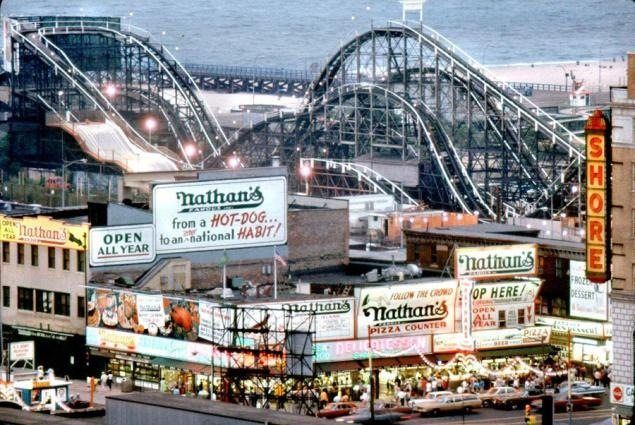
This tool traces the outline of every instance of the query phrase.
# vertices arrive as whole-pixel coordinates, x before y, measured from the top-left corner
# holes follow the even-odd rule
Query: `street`
[[[429,416],[422,417],[415,415],[410,419],[400,423],[409,425],[430,424],[493,424],[496,422],[502,422],[506,425],[524,425],[524,412],[521,410],[512,410],[512,411],[489,408],[481,408],[470,414],[464,415],[460,413],[441,415],[435,417]],[[611,411],[607,400],[604,396],[602,405],[597,408],[588,410],[577,411],[573,413],[572,425],[588,425],[603,421],[605,419],[610,417]],[[567,413],[556,413],[554,417],[554,423],[564,425],[568,424],[569,416]],[[535,412],[531,412],[536,416],[536,424],[541,424],[541,415]]]

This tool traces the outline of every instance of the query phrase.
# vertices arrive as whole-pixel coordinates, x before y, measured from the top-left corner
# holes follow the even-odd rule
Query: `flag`
[[[284,258],[280,255],[278,254],[277,250],[278,249],[274,247],[274,261],[276,261],[281,265],[286,267],[288,265]]]

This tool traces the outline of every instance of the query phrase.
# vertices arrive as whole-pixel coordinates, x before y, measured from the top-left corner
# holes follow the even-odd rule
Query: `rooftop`
[[[557,239],[542,238],[538,236],[538,231],[535,229],[527,229],[526,227],[495,223],[482,223],[472,226],[445,227],[433,228],[426,230],[405,230],[405,234],[409,236],[421,236],[425,235],[444,236],[452,238],[465,238],[476,239],[483,242],[482,244],[487,244],[487,242],[516,243],[537,244],[545,248],[574,250],[584,251],[585,247],[584,243]]]

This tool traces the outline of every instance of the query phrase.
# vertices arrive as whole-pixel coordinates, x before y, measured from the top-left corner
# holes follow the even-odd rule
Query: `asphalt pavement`
[[[503,410],[491,408],[482,408],[476,410],[472,413],[463,415],[461,412],[443,414],[436,416],[426,416],[412,415],[411,419],[400,422],[400,424],[408,425],[433,424],[468,424],[481,425],[485,424],[496,425],[498,423],[506,425],[525,425],[524,412],[521,410]],[[602,405],[592,409],[573,412],[571,425],[590,425],[603,421],[611,416],[611,410],[606,396],[602,396],[603,401]],[[569,424],[569,413],[556,413],[554,416],[554,424],[565,425]],[[542,423],[540,414],[532,411],[532,415],[535,415],[537,425]]]

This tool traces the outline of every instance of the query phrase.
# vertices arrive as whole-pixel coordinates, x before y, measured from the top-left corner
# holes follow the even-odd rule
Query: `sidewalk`
[[[95,390],[93,399],[93,403],[105,406],[105,398],[110,395],[118,395],[122,393],[119,385],[113,384],[112,390],[109,390],[107,386],[103,387],[96,381]],[[85,381],[77,380],[72,380],[70,387],[70,395],[79,394],[81,399],[85,401],[90,401],[90,387]]]

